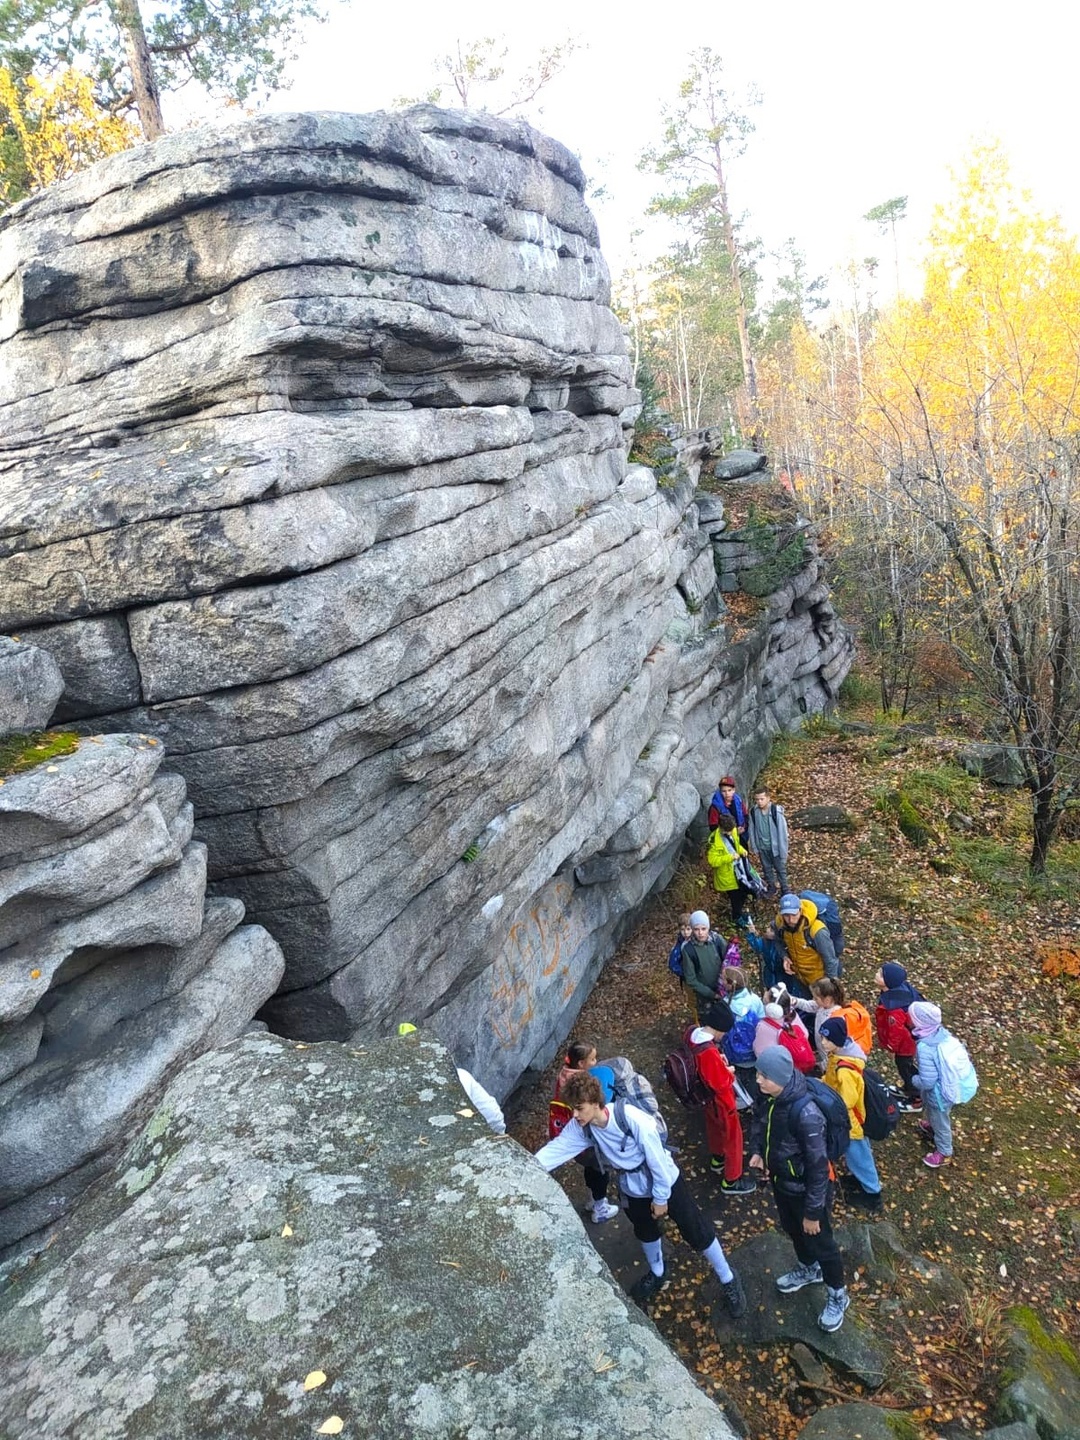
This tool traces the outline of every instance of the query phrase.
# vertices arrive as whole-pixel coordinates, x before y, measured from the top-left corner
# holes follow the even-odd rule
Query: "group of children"
[[[847,1165],[841,1181],[850,1202],[874,1214],[882,1210],[882,1189],[871,1142],[892,1133],[898,1113],[913,1113],[928,1147],[922,1163],[935,1170],[952,1160],[951,1109],[973,1096],[977,1083],[966,1049],[942,1024],[941,1011],[910,983],[904,966],[887,962],[877,973],[876,1015],[847,995],[840,973],[843,936],[835,903],[819,892],[787,892],[787,824],[767,790],[759,789],[749,810],[726,775],[711,802],[709,860],[716,890],[729,895],[732,919],[741,928],[730,941],[713,928],[705,910],[683,916],[668,966],[691,991],[698,1018],[664,1066],[670,1085],[683,1104],[702,1108],[711,1171],[726,1196],[756,1193],[758,1179],[769,1178],[781,1226],[792,1240],[798,1264],[775,1281],[784,1294],[824,1282],[827,1296],[818,1323],[830,1333],[841,1326],[849,1303],[842,1257],[831,1229],[832,1198],[841,1158]],[[599,1063],[592,1045],[572,1045],[557,1083],[555,1103],[564,1113],[537,1156],[548,1171],[573,1158],[582,1164],[593,1201],[587,1214],[598,1224],[619,1213],[607,1198],[608,1177],[614,1173],[649,1270],[631,1293],[647,1301],[667,1283],[657,1220],[669,1213],[684,1239],[711,1263],[733,1317],[745,1312],[742,1288],[664,1144],[667,1134],[651,1088],[624,1057]],[[780,898],[774,921],[761,935],[744,909],[751,892],[736,861],[750,846]],[[900,1087],[890,1088],[867,1063],[875,1039],[894,1058]],[[753,952],[760,966],[761,992],[754,990],[742,960],[743,945]],[[742,1113],[749,1114],[749,1175],[745,1173]]]

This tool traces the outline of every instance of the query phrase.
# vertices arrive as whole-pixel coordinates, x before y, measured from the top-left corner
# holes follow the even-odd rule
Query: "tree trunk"
[[[1057,781],[1056,773],[1044,770],[1040,765],[1038,772],[1039,785],[1033,796],[1033,842],[1029,862],[1029,869],[1032,876],[1044,877],[1051,847],[1058,827],[1059,815],[1054,803]]]
[[[145,138],[150,142],[163,135],[165,129],[161,109],[160,96],[140,10],[138,0],[113,0],[114,16],[123,33],[128,62],[132,73],[133,91],[137,110]]]
[[[743,288],[738,249],[730,213],[726,183],[721,156],[718,148],[714,151],[715,173],[719,199],[722,233],[730,264],[731,286],[735,306],[741,359],[747,395],[747,419],[752,448],[759,448],[761,444],[759,402],[756,371],[750,342],[747,310]]]

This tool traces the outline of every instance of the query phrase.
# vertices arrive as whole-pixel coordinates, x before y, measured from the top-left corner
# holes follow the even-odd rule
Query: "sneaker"
[[[606,1198],[592,1205],[589,1215],[594,1224],[601,1224],[614,1218],[619,1214],[619,1207],[609,1202]]]
[[[933,1139],[933,1128],[931,1123],[924,1119],[918,1122],[916,1127],[918,1131],[929,1139]]]
[[[831,1333],[836,1331],[842,1326],[846,1311],[850,1303],[850,1299],[846,1287],[835,1291],[830,1287],[827,1292],[827,1300],[825,1306],[818,1319],[818,1325],[824,1332]]]
[[[783,1293],[794,1293],[811,1284],[823,1283],[823,1277],[819,1262],[811,1266],[799,1264],[792,1270],[778,1277],[776,1281],[777,1288]]]
[[[649,1269],[631,1288],[630,1295],[635,1302],[644,1303],[656,1297],[669,1283],[666,1269],[658,1276]]]
[[[745,1315],[747,1310],[747,1301],[741,1280],[737,1272],[733,1271],[731,1280],[727,1282],[722,1282],[721,1286],[726,1307],[731,1318],[738,1319]]]
[[[951,1160],[952,1156],[946,1156],[939,1151],[935,1150],[923,1156],[923,1163],[927,1166],[934,1169],[939,1168]]]
[[[918,1114],[922,1112],[923,1107],[923,1103],[921,1099],[909,1099],[905,1097],[897,1101],[897,1108],[899,1112],[904,1114],[911,1113]]]
[[[725,1194],[743,1195],[757,1192],[757,1184],[750,1176],[743,1176],[733,1181],[722,1180],[720,1187],[721,1192]]]

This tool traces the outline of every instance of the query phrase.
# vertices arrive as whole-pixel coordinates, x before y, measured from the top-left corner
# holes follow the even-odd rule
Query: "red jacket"
[[[736,1107],[734,1091],[734,1078],[726,1062],[715,1044],[694,1047],[699,1073],[703,1082],[711,1090],[720,1109],[734,1111]]]
[[[876,1008],[875,1018],[878,1041],[882,1048],[898,1056],[914,1056],[917,1048],[908,1011],[904,1008],[892,1007],[879,1003]]]

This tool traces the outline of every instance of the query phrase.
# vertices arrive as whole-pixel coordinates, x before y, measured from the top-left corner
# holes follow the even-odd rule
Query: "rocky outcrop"
[[[185,133],[109,160],[0,217],[0,626],[26,635],[56,658],[68,682],[57,715],[83,727],[133,730],[163,741],[185,781],[211,858],[212,890],[238,895],[285,950],[285,980],[264,1014],[273,1028],[308,1039],[372,1034],[401,1018],[426,1019],[491,1089],[503,1094],[532,1060],[545,1061],[648,893],[671,874],[687,828],[723,770],[751,778],[775,733],[827,705],[850,659],[804,521],[778,544],[775,587],[760,568],[752,624],[734,623],[717,585],[729,586],[724,500],[627,464],[623,425],[636,399],[577,160],[528,126],[424,107],[392,116],[272,116],[222,131]]]
[[[40,648],[0,635],[0,739],[16,734],[40,730],[48,723],[64,687],[60,671],[53,658]]]
[[[180,777],[161,772],[162,746],[150,736],[108,735],[85,738],[75,749],[0,779],[0,1249],[60,1218],[90,1182],[107,1167],[176,1070],[207,1048],[235,1037],[275,989],[284,970],[280,949],[261,926],[240,926],[244,907],[236,900],[206,898],[206,846],[192,840],[193,815]],[[0,651],[0,687],[11,664],[26,668],[25,644],[17,655]]]
[[[1009,1356],[994,1417],[999,1423],[1016,1422],[1030,1425],[1042,1440],[1080,1440],[1080,1357],[1064,1335],[1054,1327],[1044,1324],[1036,1312],[1028,1307],[1020,1306],[1008,1310],[1007,1340]]]
[[[0,1295],[0,1354],[4,1367],[0,1430],[13,1440],[39,1435],[97,1440],[256,1435],[269,1440],[338,1432],[381,1440],[454,1436],[735,1438],[725,1416],[697,1387],[642,1312],[618,1289],[561,1189],[513,1140],[493,1136],[467,1103],[443,1047],[414,1036],[349,1050],[333,1043],[313,1047],[253,1035],[200,1059],[175,1081],[113,1180],[98,1189],[49,1250]]]

